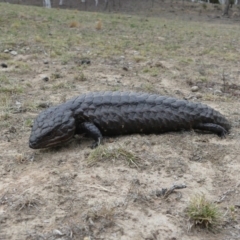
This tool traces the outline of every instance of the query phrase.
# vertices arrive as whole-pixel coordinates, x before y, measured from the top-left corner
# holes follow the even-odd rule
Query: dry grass
[[[102,20],[98,20],[96,23],[95,28],[97,30],[101,30],[102,28]]]
[[[80,26],[79,22],[75,21],[72,21],[69,25],[70,28],[76,28]]]
[[[29,53],[40,53],[45,52],[53,58],[63,57],[80,44],[82,48],[91,49],[91,54],[100,54],[107,57],[120,54],[131,49],[140,55],[133,54],[132,57],[137,63],[144,61],[149,57],[153,58],[160,55],[163,58],[179,60],[200,55],[211,55],[215,58],[220,57],[226,58],[226,61],[233,62],[237,57],[237,52],[233,50],[238,44],[231,39],[238,39],[239,35],[239,31],[233,31],[231,28],[222,30],[218,28],[213,28],[205,23],[188,22],[186,25],[184,21],[165,20],[159,21],[155,18],[148,18],[147,21],[142,21],[142,18],[133,16],[132,17],[97,13],[92,20],[91,13],[81,13],[81,30],[79,27],[79,13],[72,11],[65,10],[64,14],[56,9],[50,9],[51,15],[42,8],[32,8],[25,14],[26,10],[20,6],[11,6],[12,11],[23,11],[18,14],[13,14],[9,9],[1,17],[1,21],[8,24],[3,25],[0,39],[4,44],[4,49],[13,48],[18,48],[23,51],[22,47],[20,47],[15,43],[15,39],[19,39],[22,45],[30,48]],[[15,26],[7,36],[6,39],[2,36],[7,34],[9,24]],[[19,21],[19,14],[28,16],[23,18]],[[35,24],[38,14],[42,19]],[[196,62],[189,62],[189,67],[193,67]],[[186,44],[189,46],[187,54],[184,50]],[[232,46],[224,51],[223,45]],[[9,58],[9,55],[1,53],[4,58]],[[95,25],[95,29],[100,31],[94,31],[93,24]],[[95,18],[100,19],[95,23]],[[218,39],[221,34],[221,41]],[[192,48],[197,45],[199,48]],[[171,26],[171,31],[167,26]],[[74,27],[74,35],[72,32]],[[209,42],[207,38],[211,39]],[[30,30],[29,26],[32,26]]]
[[[195,195],[191,200],[187,209],[187,213],[189,217],[191,223],[191,227],[196,226],[198,226],[209,229],[214,230],[221,225],[222,221],[222,215],[217,205],[207,200],[205,196],[203,195]]]
[[[99,147],[92,151],[88,157],[88,163],[90,167],[98,162],[102,161],[117,162],[117,161],[124,160],[128,165],[138,167],[139,157],[130,151],[127,150],[121,147],[117,148],[110,149],[110,148],[103,146],[99,146]]]
[[[105,219],[103,220],[107,221],[107,225],[112,225],[114,221],[115,213],[115,209],[111,207],[104,205],[99,205],[101,206],[96,206],[88,211],[85,217],[86,217],[86,220],[91,221],[95,221],[93,222],[100,221],[101,219]]]

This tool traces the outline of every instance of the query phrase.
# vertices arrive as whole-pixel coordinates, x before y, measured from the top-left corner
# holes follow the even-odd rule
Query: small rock
[[[8,67],[7,64],[3,63],[0,65],[4,68],[7,68]]]
[[[49,77],[47,76],[45,76],[41,79],[46,82],[49,81]]]
[[[88,59],[82,59],[81,62],[82,66],[83,64],[87,64],[87,65],[91,64],[91,61]]]
[[[139,52],[137,51],[133,51],[134,56],[135,55],[139,55]]]
[[[172,211],[169,209],[167,211],[166,209],[166,214],[172,215]]]
[[[196,93],[196,98],[198,99],[202,98],[202,95],[200,93]]]
[[[6,49],[5,48],[4,53],[9,53],[9,51],[10,50]]]
[[[56,236],[63,236],[64,234],[60,231],[56,229],[54,231],[53,229],[53,234]]]
[[[126,71],[128,71],[129,70],[127,66],[123,66],[123,68],[122,69]]]
[[[13,54],[11,55],[16,56],[18,53],[15,51],[11,51],[10,54]]]
[[[194,99],[194,96],[192,95],[190,95],[183,98],[186,100]]]
[[[49,64],[49,61],[45,60],[44,63],[45,64]]]
[[[89,237],[84,237],[84,239],[82,240],[91,240],[91,238]]]
[[[197,86],[193,86],[191,89],[192,92],[197,92],[199,89],[199,87]]]
[[[215,95],[222,96],[223,94],[224,93],[220,90],[215,90],[214,93]]]

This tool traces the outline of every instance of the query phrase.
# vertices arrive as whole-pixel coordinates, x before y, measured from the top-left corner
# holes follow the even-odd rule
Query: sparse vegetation
[[[6,86],[4,87],[0,87],[0,93],[7,93],[14,94],[21,93],[23,92],[23,88],[19,86]]]
[[[25,122],[25,126],[30,127],[31,127],[33,123],[32,120],[33,119],[26,119]]]
[[[155,89],[153,84],[149,83],[145,83],[147,84],[144,84],[143,89],[143,91],[148,92],[154,92]]]
[[[11,56],[9,54],[5,53],[0,53],[0,59],[3,60],[7,60],[11,59]]]
[[[12,65],[16,66],[14,67],[16,68],[11,71],[14,72],[15,72],[19,74],[25,74],[29,72],[30,70],[31,72],[31,68],[29,64],[27,63],[26,63],[19,61],[14,61],[13,63],[12,61]],[[11,64],[11,62],[9,63]]]
[[[69,25],[70,28],[75,28],[79,27],[79,23],[76,21],[72,21]]]
[[[39,207],[43,204],[40,197],[36,195],[35,196],[31,193],[28,193],[26,192],[21,195],[19,195],[15,202],[14,201],[13,208],[17,211],[28,211],[26,212],[33,211],[37,211]]]
[[[202,7],[205,11],[208,7],[209,6],[205,3],[204,4],[203,2]]]
[[[195,195],[191,200],[187,209],[187,213],[191,222],[192,226],[201,226],[201,227],[209,229],[214,230],[218,227],[219,227],[222,222],[222,215],[217,205],[213,203],[206,199],[205,195]]]
[[[52,74],[50,78],[53,80],[55,80],[63,77],[60,73],[56,72]]]
[[[115,210],[114,208],[109,206],[105,204],[106,205],[101,205],[97,207],[90,209],[87,213],[85,217],[87,221],[93,222],[97,222],[98,220],[101,224],[101,227],[99,228],[104,228],[104,229],[108,227],[114,226]]]
[[[230,216],[230,218],[232,221],[236,221],[236,214],[237,210],[236,210],[235,206],[231,205],[233,206],[229,206],[228,208]]]
[[[146,60],[146,58],[142,56],[135,56],[134,59],[137,63],[141,62]]]
[[[87,81],[87,78],[84,74],[82,70],[81,72],[80,72],[77,74],[75,74],[74,79],[76,81],[81,81],[79,82],[83,81]]]
[[[74,89],[75,87],[76,86],[71,83],[65,82],[59,82],[55,84],[52,86],[53,91],[54,90],[63,89]]]
[[[133,166],[138,167],[138,164],[139,158],[134,154],[132,152],[125,149],[121,147],[111,149],[104,146],[99,146],[99,147],[92,151],[88,157],[89,166],[91,166],[95,164],[100,161],[108,161],[115,162],[121,160],[122,160],[126,161],[128,165],[132,165]]]
[[[102,20],[98,20],[96,23],[96,27],[95,25],[96,30],[101,30],[102,28]]]

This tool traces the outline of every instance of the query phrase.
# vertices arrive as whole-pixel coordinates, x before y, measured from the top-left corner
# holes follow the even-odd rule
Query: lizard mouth
[[[29,142],[29,147],[33,149],[37,149],[37,144],[34,142]]]
[[[45,141],[41,142],[30,140],[29,143],[29,147],[33,149],[47,148],[57,146],[63,143],[64,142],[65,142],[69,141],[72,137],[72,135],[68,136],[62,138],[56,139],[51,139],[51,141]]]

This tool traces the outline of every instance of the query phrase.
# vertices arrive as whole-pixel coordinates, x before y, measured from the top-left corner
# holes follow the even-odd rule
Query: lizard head
[[[29,140],[29,147],[34,149],[45,148],[55,146],[67,141],[72,138],[75,132],[75,120],[72,111],[68,110],[61,109],[58,107],[52,107],[40,113],[34,121],[31,134]]]

